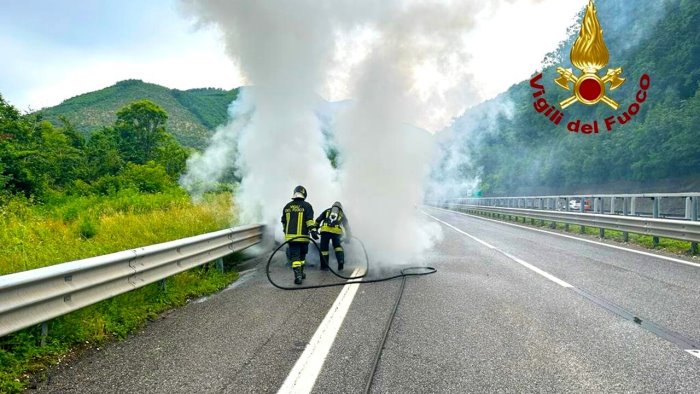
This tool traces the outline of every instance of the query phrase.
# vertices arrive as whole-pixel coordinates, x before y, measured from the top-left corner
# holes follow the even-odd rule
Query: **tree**
[[[176,140],[171,135],[167,134],[160,145],[157,148],[154,161],[164,167],[170,177],[174,180],[178,179],[186,168],[186,163],[189,156],[189,151],[178,144]]]
[[[118,137],[114,129],[106,128],[92,134],[85,146],[86,156],[87,161],[86,178],[90,180],[94,180],[104,176],[117,174],[124,166],[124,160],[121,155],[117,141]]]
[[[166,133],[165,126],[168,116],[164,110],[154,103],[148,100],[139,100],[131,103],[117,112],[117,120],[115,124],[115,130],[118,136],[118,144],[122,157],[127,161],[142,164],[154,159],[156,154],[156,148],[164,141]]]

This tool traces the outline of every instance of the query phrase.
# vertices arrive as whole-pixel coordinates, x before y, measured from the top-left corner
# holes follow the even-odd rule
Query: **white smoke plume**
[[[428,174],[434,146],[433,136],[426,130],[435,131],[445,126],[473,100],[469,75],[463,68],[468,59],[468,54],[460,50],[461,35],[471,27],[476,2],[437,3],[432,1],[416,3],[397,10],[390,19],[378,22],[379,37],[366,61],[360,66],[352,95],[355,101],[337,120],[338,139],[341,152],[341,182],[344,196],[353,212],[366,213],[355,226],[358,235],[364,239],[378,260],[386,262],[406,261],[428,249],[441,234],[439,226],[426,220],[416,208],[423,200],[423,186]],[[431,75],[439,76],[432,80]]]
[[[224,33],[228,52],[239,64],[248,80],[254,85],[241,100],[245,101],[244,106],[255,107],[246,126],[239,129],[234,122],[218,132],[228,137],[218,139],[227,144],[238,144],[219,150],[228,154],[237,149],[236,165],[243,179],[235,199],[243,222],[261,221],[279,227],[280,209],[289,199],[295,186],[302,183],[309,191],[309,200],[315,204],[330,205],[336,195],[335,175],[322,147],[323,137],[315,111],[320,99],[317,93],[324,80],[326,65],[334,47],[331,25],[327,8],[310,1],[294,2],[264,0],[258,1],[203,1],[185,1],[186,9],[196,14],[202,23],[215,23]],[[205,160],[201,158],[193,168],[206,167]],[[213,144],[219,143],[215,137]]]
[[[236,103],[251,115],[218,131],[209,150],[191,162],[186,184],[196,185],[203,180],[215,180],[227,166],[226,158],[237,152],[236,165],[243,180],[236,197],[244,221],[263,221],[279,229],[279,216],[295,185],[302,184],[309,190],[309,199],[318,213],[337,199],[343,202],[355,234],[367,243],[374,258],[387,262],[399,262],[424,252],[440,234],[438,225],[428,226],[416,208],[422,201],[434,144],[432,133],[448,126],[452,119],[478,100],[474,82],[465,67],[470,57],[463,40],[485,2],[474,0],[388,0],[384,1],[358,0],[313,1],[309,0],[182,0],[186,11],[195,15],[201,23],[214,23],[224,32],[228,53],[239,65],[253,88]],[[340,111],[333,125],[341,163],[337,172],[331,166],[324,152],[324,138],[316,112],[321,99],[317,94],[333,83],[328,79],[342,74],[350,100]],[[370,47],[365,49],[362,58],[347,62],[345,71],[338,74],[334,58],[339,38],[354,31],[370,32]],[[490,2],[490,8],[512,0]]]
[[[249,126],[254,109],[248,95],[248,89],[241,88],[237,98],[229,107],[230,120],[226,125],[218,127],[211,139],[208,147],[202,154],[196,153],[189,158],[187,164],[188,171],[180,180],[180,184],[191,193],[195,200],[200,199],[203,193],[216,188],[218,181],[222,179],[227,171],[233,171],[235,162],[238,138],[242,130]]]

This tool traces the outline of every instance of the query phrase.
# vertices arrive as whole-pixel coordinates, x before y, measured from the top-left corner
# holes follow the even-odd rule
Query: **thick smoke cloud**
[[[232,107],[234,121],[218,130],[209,149],[189,163],[189,172],[182,182],[195,192],[205,190],[208,182],[215,181],[230,165],[230,158],[235,156],[237,170],[242,180],[236,199],[244,221],[263,221],[279,231],[279,215],[295,184],[304,184],[309,191],[309,200],[318,212],[336,200],[343,201],[355,233],[369,244],[371,253],[386,262],[403,261],[427,249],[439,235],[439,227],[427,225],[415,206],[421,203],[435,145],[432,133],[449,125],[453,119],[478,100],[474,82],[465,67],[469,60],[469,54],[462,41],[485,2],[475,0],[443,1],[413,0],[401,1],[341,0],[320,2],[308,0],[183,0],[184,10],[195,16],[200,23],[217,25],[224,33],[228,54],[237,62],[252,86]],[[329,86],[329,78],[336,77],[338,36],[369,31],[370,43],[363,58],[352,63],[344,75],[351,100],[343,104],[331,122],[317,114],[323,103],[317,93]],[[323,127],[332,127],[340,158],[338,170],[333,169],[326,156]],[[492,9],[507,0],[488,3]]]
[[[434,147],[433,135],[419,127],[434,131],[443,127],[470,102],[471,97],[469,76],[459,65],[467,62],[468,54],[460,51],[458,44],[462,33],[470,28],[475,8],[469,1],[453,5],[421,2],[396,12],[391,19],[379,24],[379,37],[367,59],[359,68],[352,92],[353,102],[339,117],[337,123],[338,140],[342,155],[341,174],[342,194],[354,211],[370,213],[355,226],[380,261],[405,261],[425,250],[440,236],[440,227],[425,220],[416,209],[423,199],[423,185],[428,175],[430,162]],[[415,77],[416,65],[425,66],[449,81],[445,86],[425,86]]]
[[[310,192],[310,199],[317,204],[330,204],[335,196],[334,172],[323,150],[323,137],[315,111],[320,99],[317,93],[324,79],[327,61],[333,50],[332,22],[327,8],[311,2],[263,1],[189,1],[185,3],[186,9],[198,15],[202,23],[214,23],[224,32],[228,54],[236,60],[253,86],[235,104],[254,109],[248,121],[242,126],[235,121],[218,131],[209,150],[222,155],[215,160],[222,164],[236,150],[236,166],[242,181],[236,197],[243,222],[262,221],[269,224],[278,224],[280,208],[290,199],[292,189],[298,184],[304,184]],[[210,166],[206,154],[190,166],[189,176]],[[227,144],[227,148],[218,148],[219,143]]]

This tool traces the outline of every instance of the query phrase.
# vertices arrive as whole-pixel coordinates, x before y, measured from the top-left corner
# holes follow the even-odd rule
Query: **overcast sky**
[[[53,106],[70,97],[109,86],[123,79],[139,79],[172,88],[220,87],[230,89],[247,83],[233,62],[226,57],[219,32],[211,28],[196,29],[191,20],[180,11],[177,0],[0,0],[0,94],[12,104],[23,110]],[[587,0],[540,0],[533,5],[529,0],[513,0],[505,6],[487,11],[480,15],[478,28],[471,33],[466,41],[473,55],[469,68],[479,81],[482,99],[490,98],[534,73],[544,55],[556,47],[557,43],[565,38],[566,30]],[[327,92],[319,92],[330,99],[344,99],[343,85],[330,83]]]

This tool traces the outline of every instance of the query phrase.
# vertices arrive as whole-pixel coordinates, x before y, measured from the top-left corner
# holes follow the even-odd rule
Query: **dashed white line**
[[[458,228],[427,213],[422,212],[427,216],[478,242],[485,246],[498,252],[521,265],[559,285],[566,288],[572,288],[572,285],[558,278],[553,275],[534,266],[517,257],[510,254],[470,234],[469,234]]]
[[[458,232],[464,235],[489,248],[493,249],[497,249],[496,247],[467,233],[456,227],[431,215],[425,212],[421,212],[425,215],[428,216],[437,221],[448,227],[449,227]]]
[[[499,249],[495,249],[514,261],[535,272],[544,277],[558,284],[563,287],[568,288],[574,287],[572,285],[558,278],[553,275],[534,266],[506,252]]]
[[[469,234],[458,228],[423,211],[420,211],[425,215],[446,226],[480,243],[485,246],[498,252],[538,274],[564,287],[575,291],[591,301],[628,320],[635,315],[606,301],[593,296],[590,294],[528,263],[521,259]],[[647,330],[664,339],[679,346],[687,353],[695,357],[700,358],[700,351],[692,340],[675,333],[670,333],[666,330],[658,330],[663,328],[653,323],[647,322]],[[688,345],[695,347],[688,349],[684,347]],[[528,227],[516,226],[528,229]],[[545,232],[556,235],[560,234]],[[628,250],[623,248],[618,249]]]
[[[573,236],[520,225],[512,223],[490,219],[484,217],[472,215],[461,212],[435,207],[430,207],[430,208],[450,213],[457,214],[464,216],[511,226],[544,233],[588,243],[607,247],[647,256],[661,259],[698,268],[700,268],[700,263],[691,262],[684,260],[652,253],[637,250],[586,239]]]
[[[685,351],[694,356],[698,358],[700,358],[700,349],[685,349]]]
[[[296,393],[310,393],[313,388],[329,352],[360,284],[354,284],[350,281],[343,288],[327,314],[319,326],[302,354],[295,364],[277,394]],[[361,270],[357,267],[351,276],[356,276]]]

